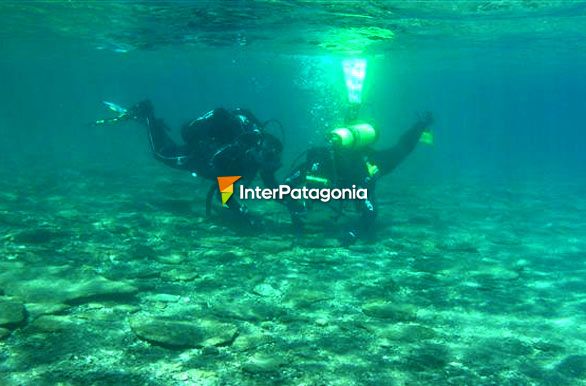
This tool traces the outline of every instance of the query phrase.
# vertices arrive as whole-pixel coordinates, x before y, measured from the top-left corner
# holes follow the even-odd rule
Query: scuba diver
[[[377,131],[369,124],[365,123],[348,125],[342,128],[335,129],[330,132],[327,146],[310,148],[306,153],[306,159],[298,166],[294,168],[290,176],[286,179],[285,184],[294,187],[305,186],[309,188],[366,188],[368,192],[368,198],[353,200],[360,215],[360,219],[353,227],[345,232],[340,240],[343,245],[353,244],[357,239],[372,236],[372,228],[377,212],[374,194],[376,181],[393,171],[414,149],[419,141],[431,144],[433,137],[428,127],[434,122],[431,113],[426,113],[408,130],[401,137],[395,146],[381,150],[375,150],[370,147],[376,140],[378,136]],[[299,234],[303,229],[303,223],[302,218],[309,208],[311,202],[290,200],[287,204],[295,230]]]
[[[283,145],[279,139],[265,130],[265,126],[271,121],[262,123],[248,110],[239,108],[231,112],[223,108],[216,108],[203,115],[184,124],[180,130],[184,144],[177,144],[168,134],[169,128],[163,121],[155,116],[152,104],[148,99],[126,109],[109,102],[104,102],[110,109],[119,114],[115,118],[96,120],[95,125],[116,123],[121,121],[134,120],[146,126],[150,147],[154,158],[172,168],[188,171],[195,175],[214,181],[208,192],[206,200],[206,214],[211,215],[213,194],[219,193],[218,186],[215,182],[218,176],[241,176],[241,182],[245,185],[251,183],[258,173],[265,186],[271,188],[276,187],[275,171],[280,168]],[[247,225],[256,225],[249,213],[248,208],[233,197],[224,205]]]

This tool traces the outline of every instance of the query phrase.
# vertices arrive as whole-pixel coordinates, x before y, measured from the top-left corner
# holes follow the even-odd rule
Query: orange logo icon
[[[223,205],[226,205],[226,203],[233,194],[234,190],[233,184],[241,178],[241,176],[224,176],[222,177],[217,177],[219,189],[221,194],[221,200]]]

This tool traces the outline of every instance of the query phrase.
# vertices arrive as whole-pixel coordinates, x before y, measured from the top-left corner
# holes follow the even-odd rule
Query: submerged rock
[[[5,328],[1,328],[0,326],[0,339],[3,339],[9,336],[11,331]]]
[[[166,271],[161,273],[161,278],[165,280],[174,281],[192,281],[199,277],[198,273],[191,270],[183,269],[171,269],[173,270]]]
[[[185,256],[180,255],[176,254],[170,254],[172,255],[158,256],[155,257],[158,262],[166,264],[180,264],[185,260]]]
[[[31,323],[30,327],[33,331],[44,332],[60,332],[70,330],[83,323],[82,319],[76,319],[69,316],[45,315],[38,318]]]
[[[239,335],[232,346],[231,345],[231,350],[242,352],[247,351],[271,344],[273,344],[275,339],[271,336],[267,334],[249,334],[245,335]]]
[[[51,303],[26,303],[26,309],[31,320],[33,320],[42,315],[57,314],[66,310],[71,307],[65,304],[55,303],[57,304]]]
[[[271,354],[257,354],[252,357],[246,362],[242,366],[243,371],[253,374],[261,374],[274,373],[279,372],[280,368],[285,364],[285,361],[281,358]]]
[[[450,360],[450,353],[447,347],[434,344],[428,344],[414,349],[410,354],[406,356],[404,364],[409,371],[421,372],[428,371],[437,371],[446,366],[447,366]]]
[[[178,302],[181,298],[181,296],[177,295],[161,293],[160,294],[156,294],[150,295],[146,297],[147,300],[155,302],[172,303]]]
[[[363,305],[362,308],[363,313],[369,316],[383,319],[387,319],[398,322],[405,321],[410,321],[416,319],[416,313],[414,308],[408,305],[399,305],[388,302],[380,301],[374,301]]]
[[[13,236],[13,240],[18,243],[31,244],[40,244],[49,243],[53,241],[58,238],[64,238],[70,235],[68,232],[57,229],[37,228],[39,229],[30,229],[24,230],[19,233]]]
[[[31,277],[30,273],[15,274],[7,278],[5,285],[6,293],[23,299],[27,302],[34,303],[59,303],[78,304],[90,301],[97,298],[107,298],[113,300],[120,298],[126,298],[136,293],[138,289],[132,285],[122,281],[112,281],[100,276],[95,276],[83,277],[75,276],[67,277],[66,271],[59,275],[56,273],[46,273],[40,272],[37,276]],[[2,277],[0,277],[0,282],[4,281]]]
[[[586,355],[570,355],[563,360],[556,368],[558,371],[566,376],[576,378],[582,378],[582,379],[586,377]]]
[[[253,288],[253,293],[263,297],[277,297],[281,295],[281,291],[278,290],[273,287],[269,284],[262,283],[257,285]]]
[[[238,334],[238,328],[233,325],[212,320],[180,321],[159,318],[143,317],[135,317],[130,320],[130,326],[132,330],[139,338],[164,347],[173,348],[199,348],[211,346],[222,346],[231,344]]]
[[[17,301],[8,299],[0,299],[0,327],[5,327],[16,326],[23,323],[26,318],[26,312],[25,308],[23,304]]]
[[[333,299],[334,296],[331,293],[324,290],[302,287],[297,287],[297,286],[290,289],[287,293],[284,300],[286,304],[294,308],[308,308],[316,303]]]

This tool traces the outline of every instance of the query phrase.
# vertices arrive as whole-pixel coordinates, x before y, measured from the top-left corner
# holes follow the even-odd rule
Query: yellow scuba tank
[[[374,143],[377,138],[377,133],[373,127],[373,126],[367,123],[359,123],[361,124],[356,124],[346,127],[336,128],[330,132],[330,139],[333,144],[342,148],[362,148]]]

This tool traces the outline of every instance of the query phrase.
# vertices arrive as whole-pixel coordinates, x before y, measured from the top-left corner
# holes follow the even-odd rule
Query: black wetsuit
[[[409,130],[404,133],[397,144],[390,148],[378,151],[368,147],[360,149],[336,149],[332,146],[312,148],[308,150],[306,160],[286,179],[285,183],[293,187],[306,186],[310,187],[347,188],[368,188],[368,199],[355,200],[355,204],[361,215],[360,221],[343,236],[348,242],[371,231],[374,222],[377,215],[375,192],[376,181],[381,177],[390,173],[414,150],[423,132],[431,123],[431,116],[430,114],[413,125]],[[298,232],[302,226],[301,216],[307,208],[307,203],[300,201],[289,201],[288,206],[294,225]]]
[[[231,111],[221,108],[217,108],[185,124],[182,128],[181,133],[184,144],[178,144],[168,135],[169,129],[163,121],[154,115],[154,110],[150,101],[143,101],[128,110],[128,116],[146,125],[151,151],[156,159],[173,168],[189,171],[214,182],[214,188],[217,176],[241,176],[240,184],[249,184],[259,173],[265,186],[272,188],[278,186],[274,174],[281,165],[282,144],[278,139],[262,130],[262,125],[249,111],[242,109]],[[232,210],[248,218],[248,209],[233,196],[226,205]]]

